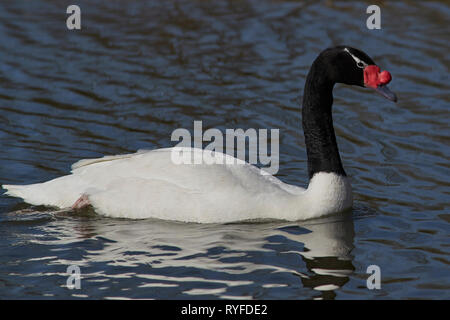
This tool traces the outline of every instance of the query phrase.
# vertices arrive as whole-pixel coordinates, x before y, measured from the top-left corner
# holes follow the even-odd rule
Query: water
[[[202,120],[204,128],[280,128],[280,179],[288,183],[307,186],[306,158],[299,104],[305,77],[312,60],[324,48],[343,43],[363,49],[384,69],[390,70],[394,79],[390,86],[400,99],[396,105],[367,90],[339,85],[335,88],[334,121],[345,169],[352,180],[355,200],[353,210],[347,215],[296,223],[274,222],[199,225],[150,220],[140,221],[104,218],[90,211],[79,214],[55,212],[48,208],[32,207],[16,199],[0,195],[0,298],[116,298],[369,299],[450,298],[449,239],[449,161],[450,154],[448,29],[450,6],[444,1],[399,1],[382,3],[382,30],[367,30],[365,4],[346,1],[165,1],[76,1],[82,12],[82,31],[67,31],[65,7],[60,1],[2,1],[0,5],[0,183],[23,184],[48,180],[68,173],[71,164],[79,159],[171,146],[170,135],[175,128],[193,129],[193,120]],[[66,285],[68,265],[79,265],[82,274],[81,289],[69,290]],[[378,265],[381,270],[381,290],[367,290],[367,266]]]

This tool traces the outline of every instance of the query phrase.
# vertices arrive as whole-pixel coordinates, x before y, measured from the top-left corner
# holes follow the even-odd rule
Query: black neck
[[[331,172],[345,176],[346,174],[343,168],[339,153],[334,130],[332,118],[332,109],[333,97],[332,92],[335,82],[329,79],[325,70],[316,63],[314,63],[307,77],[304,91],[302,115],[302,121],[308,161],[308,172],[310,180],[316,172]]]

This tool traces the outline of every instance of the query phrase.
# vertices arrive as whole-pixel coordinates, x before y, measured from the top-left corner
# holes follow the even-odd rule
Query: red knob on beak
[[[379,83],[381,84],[385,84],[389,83],[392,79],[392,78],[391,74],[387,71],[384,71],[379,74]]]

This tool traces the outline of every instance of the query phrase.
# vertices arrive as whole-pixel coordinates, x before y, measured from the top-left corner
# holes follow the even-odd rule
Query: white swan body
[[[86,195],[96,212],[105,216],[137,219],[150,218],[205,223],[220,223],[253,219],[280,219],[293,221],[318,217],[343,211],[351,207],[352,203],[351,187],[347,177],[331,173],[320,172],[315,174],[311,180],[308,189],[286,184],[264,171],[243,161],[221,153],[213,153],[208,150],[185,148],[168,148],[149,151],[140,151],[134,154],[121,155],[88,160],[81,160],[72,166],[72,174],[43,183],[23,186],[4,185],[8,195],[22,198],[30,204],[54,206],[64,208],[72,206],[82,195]],[[175,164],[171,158],[172,152],[178,150],[204,156],[226,158],[226,164]]]

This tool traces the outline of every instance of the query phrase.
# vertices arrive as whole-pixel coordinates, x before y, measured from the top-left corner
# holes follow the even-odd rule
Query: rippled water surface
[[[76,1],[82,12],[82,31],[67,31],[65,2],[58,1],[1,1],[0,7],[0,184],[23,184],[43,181],[69,173],[71,164],[79,159],[171,146],[170,135],[175,128],[193,129],[193,120],[202,120],[204,128],[280,128],[280,180],[302,186],[307,184],[306,157],[299,104],[306,74],[315,56],[326,47],[345,43],[362,49],[394,76],[390,86],[400,99],[396,105],[367,90],[340,85],[335,87],[334,119],[338,142],[346,171],[351,176],[355,202],[351,214],[298,223],[276,222],[201,225],[148,220],[139,221],[105,218],[89,211],[80,214],[55,212],[47,208],[33,207],[1,194],[0,199],[0,298],[142,298],[347,299],[450,298],[449,184],[450,166],[448,23],[450,19],[450,6],[444,1],[382,1],[382,30],[366,29],[366,4],[347,1]],[[69,290],[66,285],[68,265],[79,265],[82,275],[81,290]],[[368,265],[380,266],[382,283],[380,290],[367,290]]]

